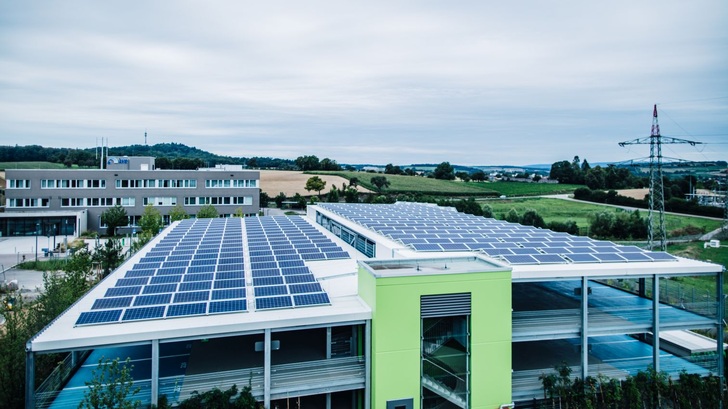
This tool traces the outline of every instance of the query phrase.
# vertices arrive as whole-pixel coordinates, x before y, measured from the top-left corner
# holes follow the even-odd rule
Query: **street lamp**
[[[40,221],[38,221],[37,223],[36,221],[35,238],[35,260],[37,263],[38,259],[38,238],[40,227]]]
[[[67,240],[68,232],[68,219],[64,219],[64,232],[65,236],[64,241],[64,249],[66,252],[67,254],[68,248],[68,238]]]
[[[53,227],[53,246],[51,254],[56,250],[56,226],[57,226],[54,222]]]

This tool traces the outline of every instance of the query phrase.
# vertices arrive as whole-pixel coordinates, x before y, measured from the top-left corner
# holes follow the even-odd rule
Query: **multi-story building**
[[[7,169],[6,174],[6,191],[5,210],[16,217],[6,218],[0,225],[3,235],[68,235],[79,234],[81,227],[102,232],[105,227],[101,221],[101,213],[117,204],[123,207],[129,217],[129,225],[124,231],[130,232],[137,224],[147,205],[152,205],[160,211],[165,225],[169,223],[169,211],[177,205],[182,205],[187,213],[194,216],[203,205],[213,205],[221,216],[237,214],[250,215],[257,214],[259,207],[259,171],[243,170],[242,166],[226,165],[195,170],[159,170],[154,168],[154,157],[108,157],[106,169],[45,170],[39,169]],[[17,213],[28,213],[26,218]],[[80,210],[87,211],[79,216]]]
[[[170,226],[27,343],[27,408],[76,408],[100,358],[132,360],[136,398],[148,406],[165,394],[172,404],[209,389],[250,386],[253,396],[267,408],[504,408],[545,396],[539,377],[566,363],[580,377],[603,375],[622,379],[652,367],[675,378],[682,372],[723,376],[723,266],[657,252],[460,213],[453,209],[414,203],[380,204],[324,203],[308,207],[307,217],[260,217],[186,220]],[[35,362],[39,354],[66,353],[51,381],[35,385]],[[699,291],[681,287],[688,275],[702,282]],[[711,331],[718,335],[718,341],[698,334]]]

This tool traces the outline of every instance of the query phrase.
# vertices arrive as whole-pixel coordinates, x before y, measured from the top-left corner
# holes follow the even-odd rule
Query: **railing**
[[[73,366],[74,362],[73,357],[73,352],[69,352],[58,364],[47,378],[36,388],[35,395],[35,402],[36,408],[43,408],[48,406],[56,397],[75,369]],[[80,363],[84,361],[86,357],[90,352],[86,350],[77,356],[77,362]]]

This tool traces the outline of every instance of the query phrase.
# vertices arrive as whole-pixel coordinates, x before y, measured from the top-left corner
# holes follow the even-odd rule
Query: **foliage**
[[[242,207],[237,207],[239,208],[236,208],[233,214],[233,217],[239,218],[243,218],[245,215]]]
[[[664,372],[659,372],[650,367],[645,371],[640,371],[634,376],[628,376],[625,380],[611,379],[603,375],[581,379],[577,377],[571,378],[571,369],[565,362],[554,368],[555,372],[543,374],[539,377],[544,389],[544,400],[541,407],[582,408],[666,408],[683,409],[720,407],[722,392],[721,381],[718,377],[710,376],[703,378],[695,374],[681,373],[676,383]]]
[[[5,319],[2,332],[0,332],[0,371],[0,401],[5,408],[24,409],[25,361],[25,343],[34,334],[37,327],[30,316],[31,311],[19,291],[6,295],[0,307],[0,313]],[[8,308],[7,302],[10,298],[14,300],[12,308]]]
[[[217,210],[213,205],[209,204],[208,205],[202,206],[199,210],[196,216],[196,217],[200,219],[207,218],[217,218],[219,214]]]
[[[328,202],[336,203],[339,202],[340,196],[339,191],[335,186],[331,186],[327,199]]]
[[[542,228],[546,227],[544,220],[534,209],[529,209],[520,217],[520,224]]]
[[[437,166],[433,172],[433,178],[441,180],[455,180],[455,171],[453,166],[448,162],[442,162]]]
[[[182,220],[190,218],[184,207],[179,203],[169,210],[170,221],[173,222]]]
[[[123,248],[119,239],[107,239],[104,245],[97,244],[94,250],[93,261],[100,263],[103,277],[105,277],[123,262]]]
[[[25,299],[20,291],[4,295],[5,298],[0,306],[0,314],[6,319],[0,334],[0,369],[0,400],[3,408],[24,408],[25,362],[25,343],[35,334],[43,328],[87,291],[93,284],[88,278],[91,272],[90,255],[87,250],[82,250],[71,256],[66,264],[65,274],[53,273],[44,274],[42,290],[37,299],[31,303]],[[36,379],[40,380],[45,379],[56,366],[60,358],[55,354],[36,355]],[[12,305],[7,301],[12,301]]]
[[[306,207],[307,202],[305,197],[304,197],[298,193],[296,193],[293,199],[295,203],[292,207],[299,209],[305,209]]]
[[[317,191],[320,196],[322,190],[324,189],[326,185],[326,181],[322,180],[319,176],[311,176],[307,181],[305,185],[305,189],[310,192],[311,191]]]
[[[116,229],[119,227],[128,226],[128,216],[126,211],[121,205],[116,205],[105,210],[101,215],[101,223],[107,225],[107,229],[106,231],[107,235],[113,237],[116,233]]]
[[[141,404],[138,400],[133,401],[129,399],[140,391],[139,387],[134,387],[131,373],[133,369],[130,357],[121,365],[118,358],[110,360],[103,357],[99,359],[98,366],[92,372],[92,379],[84,383],[88,388],[84,393],[84,398],[79,405],[79,409],[129,409],[141,407]]]
[[[389,181],[385,176],[375,176],[370,179],[371,184],[375,186],[377,191],[377,192],[382,193],[382,192],[385,188],[389,187],[391,183]]]
[[[139,224],[143,232],[150,233],[148,234],[154,235],[158,234],[162,227],[162,216],[160,212],[155,207],[149,204],[145,206],[143,214],[140,219]]]
[[[278,208],[282,208],[283,203],[286,199],[287,198],[285,194],[286,193],[280,192],[276,197],[275,195],[274,202],[276,203],[276,207]]]
[[[136,252],[143,248],[146,244],[150,242],[154,235],[148,232],[142,232],[138,234],[133,239],[130,247],[132,252]]]
[[[394,165],[390,163],[385,166],[384,173],[387,174],[399,175],[404,174],[404,171],[400,168],[402,167]]]
[[[488,204],[487,204],[482,207],[482,212],[484,217],[489,218],[493,218],[494,216],[493,210],[491,206]]]
[[[520,216],[516,210],[517,209],[511,208],[508,212],[508,213],[504,215],[503,219],[509,222],[514,223],[519,223],[520,221]]]
[[[344,192],[344,198],[346,203],[358,203],[359,199],[358,198],[358,194],[359,196],[357,189],[353,187],[348,187]]]
[[[487,176],[484,171],[480,170],[477,170],[470,174],[470,179],[476,182],[482,182],[488,180]]]
[[[611,238],[625,240],[629,239],[636,240],[646,239],[648,230],[647,220],[641,217],[639,210],[631,212],[624,212],[616,213],[604,211],[592,215],[590,226],[590,236],[597,238]]]
[[[192,392],[191,397],[181,402],[178,407],[180,409],[193,409],[204,408],[227,409],[257,409],[257,404],[251,392],[251,386],[245,386],[239,393],[235,384],[230,389],[223,391],[217,388],[211,390],[200,394],[196,391]]]
[[[259,194],[259,202],[260,208],[267,208],[269,205],[271,199],[269,195],[261,190]]]

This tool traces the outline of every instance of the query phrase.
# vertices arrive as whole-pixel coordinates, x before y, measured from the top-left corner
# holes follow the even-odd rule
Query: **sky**
[[[697,161],[728,160],[728,4],[725,0],[595,1],[348,1],[23,1],[0,1],[0,145],[39,145],[51,147],[90,148],[106,137],[110,146],[143,144],[146,131],[148,144],[176,142],[222,155],[292,158],[310,154],[348,164],[400,164],[449,162],[462,165],[547,164],[579,156],[591,163],[627,161],[649,157],[649,145],[618,146],[619,142],[650,137],[653,104],[657,104],[661,135],[704,143],[694,146],[685,144],[663,145],[663,157]]]

